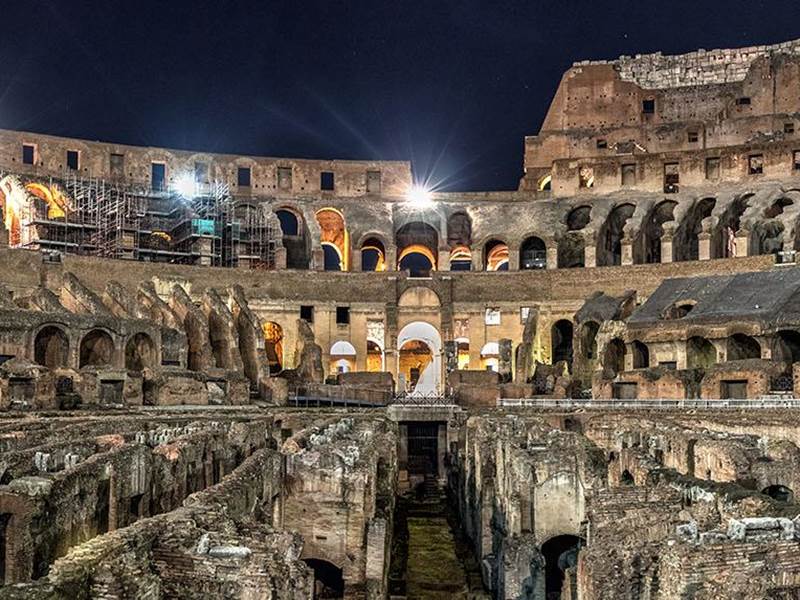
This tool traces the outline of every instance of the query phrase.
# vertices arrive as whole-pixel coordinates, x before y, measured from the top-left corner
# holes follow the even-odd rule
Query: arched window
[[[464,370],[469,369],[470,363],[470,354],[469,356],[470,346],[468,338],[456,338],[457,366],[458,370]]]
[[[398,249],[398,270],[409,270],[412,276],[427,276],[431,270],[437,269],[438,239],[438,233],[431,225],[417,220],[404,225],[396,232],[396,245]]]
[[[378,343],[372,340],[367,340],[367,358],[366,367],[368,372],[380,372],[384,370],[383,361],[383,352]]]
[[[752,193],[736,198],[726,209],[720,217],[714,233],[712,246],[713,258],[719,258],[734,257],[736,245],[735,236],[741,226],[741,218],[748,206]]]
[[[632,342],[633,362],[633,369],[640,369],[649,368],[650,364],[650,358],[648,346],[642,342],[636,340]]]
[[[545,564],[545,586],[543,598],[554,599],[561,598],[566,570],[577,567],[579,550],[586,543],[580,538],[573,535],[560,535],[549,539],[542,544],[541,551]]]
[[[265,340],[265,349],[269,365],[270,373],[279,373],[283,368],[283,333],[282,328],[279,324],[272,322],[264,322],[262,326]]]
[[[327,208],[317,211],[316,216],[320,229],[320,240],[324,253],[324,270],[336,270],[347,271],[349,267],[349,235],[346,228],[344,218],[341,212],[332,208]]]
[[[687,340],[687,368],[711,368],[717,361],[717,355],[715,347],[710,341],[705,338],[697,336],[693,336]]]
[[[557,255],[557,262],[558,268],[575,268],[585,266],[585,242],[582,230],[590,223],[591,207],[587,206],[579,206],[574,209],[567,215],[566,220],[567,232],[558,240]]]
[[[622,242],[624,235],[624,228],[626,223],[632,216],[635,210],[635,205],[626,203],[618,206],[613,209],[600,231],[598,242],[597,262],[598,266],[620,265],[622,257]]]
[[[457,246],[452,249],[450,255],[450,271],[467,271],[471,270],[472,257],[470,249],[466,246],[460,245],[462,246]]]
[[[642,230],[641,235],[640,254],[635,262],[640,263],[660,263],[662,260],[661,252],[662,238],[664,234],[663,224],[674,219],[674,209],[678,203],[670,200],[661,202],[654,207],[648,216]]]
[[[520,269],[524,270],[541,269],[546,269],[547,265],[547,254],[545,242],[540,238],[533,236],[524,240],[520,248]]]
[[[314,571],[314,598],[331,599],[335,599],[344,598],[345,586],[342,569],[327,561],[318,559],[303,559],[306,564]]]
[[[573,326],[571,322],[567,320],[559,320],[551,327],[552,361],[553,365],[564,360],[571,369],[573,357]]]
[[[147,368],[154,368],[157,363],[156,350],[155,345],[152,339],[149,335],[140,332],[131,337],[126,344],[125,357],[126,369],[139,372]]]
[[[497,240],[491,240],[484,246],[484,269],[487,271],[507,271],[509,267],[509,254],[508,247],[504,242]]]
[[[373,272],[382,272],[386,270],[385,255],[385,249],[383,244],[378,238],[369,238],[363,242],[361,249],[361,261],[362,271]]]
[[[53,325],[49,325],[42,328],[35,337],[34,344],[34,362],[51,369],[67,368],[69,359],[69,344],[67,336],[61,328]]]
[[[347,341],[337,341],[332,346],[330,350],[330,373],[333,375],[340,373],[347,373],[356,370],[356,351],[353,345]]]
[[[80,360],[79,364],[81,368],[88,366],[108,366],[112,364],[115,350],[113,341],[111,337],[107,332],[98,329],[93,330],[86,334],[80,344]]]
[[[480,351],[482,369],[486,370],[499,371],[499,361],[500,355],[498,342],[487,342]]]
[[[762,493],[781,503],[793,503],[794,499],[793,490],[786,486],[778,484],[771,485],[762,490]]]
[[[727,339],[727,361],[751,359],[757,359],[761,358],[761,349],[760,345],[753,337],[742,334],[734,334]]]
[[[716,198],[708,197],[710,198],[703,198],[692,207],[677,230],[674,248],[674,260],[678,261],[699,260],[699,237],[702,232],[702,221],[711,216],[713,210],[716,205]]]
[[[282,232],[283,236],[298,236],[300,231],[298,217],[291,211],[284,209],[280,209],[276,211]]]
[[[621,474],[620,479],[620,483],[625,486],[631,486],[635,485],[635,481],[633,476],[629,470],[625,469]]]

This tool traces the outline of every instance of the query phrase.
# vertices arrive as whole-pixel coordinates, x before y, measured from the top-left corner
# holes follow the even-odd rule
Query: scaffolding
[[[277,218],[267,207],[252,204],[252,200],[239,202],[231,196],[227,184],[216,182],[196,185],[195,195],[188,199],[176,193],[162,192],[84,176],[77,172],[67,172],[61,177],[20,179],[19,191],[26,199],[20,220],[25,230],[17,246],[75,254],[86,254],[119,259],[274,270],[276,249],[281,236]],[[55,196],[62,202],[53,210]]]

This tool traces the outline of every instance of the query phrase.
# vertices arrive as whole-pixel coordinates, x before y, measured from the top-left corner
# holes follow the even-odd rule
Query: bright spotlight
[[[406,192],[406,200],[415,206],[420,207],[426,206],[432,203],[432,192],[423,186],[418,184],[414,184]]]
[[[183,197],[188,199],[196,196],[196,183],[191,175],[186,173],[178,177],[174,185],[174,188],[177,193]]]

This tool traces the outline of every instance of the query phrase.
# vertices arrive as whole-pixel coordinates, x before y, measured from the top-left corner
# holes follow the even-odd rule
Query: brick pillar
[[[546,257],[547,269],[554,269],[558,268],[558,252],[557,245],[554,241],[546,246]]]
[[[592,243],[587,243],[584,248],[584,265],[588,268],[597,266],[596,259],[596,246]]]
[[[482,249],[471,249],[472,253],[472,271],[483,271],[483,254]]]
[[[390,245],[385,248],[385,263],[387,271],[395,271],[397,267],[397,249],[395,245]]]
[[[520,270],[520,253],[519,248],[509,248],[509,256],[508,271],[516,271]]]
[[[314,247],[312,251],[311,270],[320,271],[324,271],[324,252],[321,247]]]
[[[350,255],[350,259],[349,272],[360,272],[362,269],[362,257],[360,249],[351,248]]]
[[[447,423],[441,423],[438,425],[437,454],[437,473],[440,480],[446,480],[445,459],[445,455],[447,451]]]

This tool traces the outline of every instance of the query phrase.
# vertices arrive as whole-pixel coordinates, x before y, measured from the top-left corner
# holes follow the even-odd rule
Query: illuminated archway
[[[269,364],[270,372],[275,373],[280,372],[283,368],[283,333],[282,328],[279,324],[272,322],[264,322],[262,326],[265,340],[265,348]]]
[[[499,240],[492,240],[487,242],[484,248],[484,267],[486,271],[507,271],[509,267],[509,253],[508,246],[503,242]]]
[[[436,264],[436,258],[431,249],[424,245],[416,244],[407,247],[403,249],[398,257],[399,270],[409,270],[412,276],[425,276],[431,271],[435,270]]]
[[[368,372],[380,372],[384,370],[383,360],[384,360],[382,347],[375,341],[368,339],[367,342],[367,356],[366,367]]]
[[[451,271],[471,271],[472,255],[470,248],[464,245],[460,245],[453,248],[450,253],[449,262]]]
[[[480,351],[481,361],[481,368],[485,370],[491,370],[497,372],[499,371],[499,361],[500,355],[498,342],[487,342]]]
[[[372,237],[364,241],[361,247],[361,267],[362,271],[373,272],[381,272],[386,271],[386,261],[384,244],[377,238]]]
[[[441,360],[442,348],[441,336],[434,326],[426,322],[418,321],[407,324],[400,332],[398,336],[398,374],[404,374],[407,390],[413,395],[428,395],[437,393],[441,390],[442,368]],[[412,379],[416,379],[415,385],[408,384]],[[417,369],[418,373],[412,373],[411,369]]]
[[[324,208],[316,212],[316,218],[320,228],[320,240],[325,256],[325,270],[338,270],[345,271],[349,270],[349,235],[347,231],[344,217],[341,212],[333,208]]]
[[[330,350],[330,365],[329,372],[333,375],[355,371],[356,367],[356,351],[354,347],[350,342],[341,340],[334,343]]]
[[[468,338],[455,338],[457,358],[457,370],[465,370],[469,369],[470,363],[470,356],[469,354],[470,346]]]

